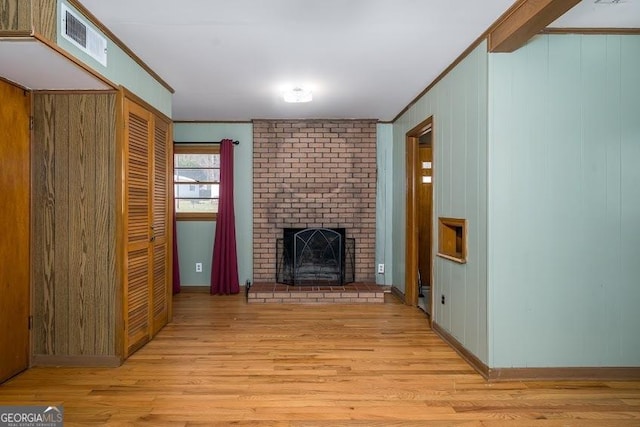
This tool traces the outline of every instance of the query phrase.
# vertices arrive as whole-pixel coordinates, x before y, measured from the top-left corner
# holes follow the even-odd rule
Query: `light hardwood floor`
[[[306,305],[246,304],[242,295],[226,297],[184,292],[174,299],[174,321],[163,329],[158,336],[118,368],[33,368],[0,386],[0,404],[64,404],[65,425],[183,425],[413,426],[640,426],[640,382],[525,382],[487,383],[429,329],[426,317],[420,310],[391,301],[385,304],[359,305]]]

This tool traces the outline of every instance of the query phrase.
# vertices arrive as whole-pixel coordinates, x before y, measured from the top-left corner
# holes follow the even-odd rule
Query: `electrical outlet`
[[[378,264],[377,273],[380,274],[384,274],[385,270],[384,265],[385,264],[382,263]]]
[[[202,272],[203,270],[202,271],[203,266],[202,263],[199,262],[195,264],[195,271],[198,272]]]
[[[441,304],[445,304],[445,296],[443,293],[441,296]]]

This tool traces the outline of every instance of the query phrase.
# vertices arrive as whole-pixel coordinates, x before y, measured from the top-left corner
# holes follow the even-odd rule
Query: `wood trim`
[[[528,40],[577,4],[581,0],[521,0],[516,4],[516,8],[507,16],[499,20],[490,33],[488,37],[489,52],[513,52],[525,44]]]
[[[32,366],[54,366],[77,367],[118,367],[122,365],[123,360],[118,356],[69,356],[43,355],[39,354],[32,357]]]
[[[220,144],[218,143],[186,143],[174,142],[173,144],[174,154],[220,154]]]
[[[116,208],[115,229],[116,233],[115,276],[119,287],[114,301],[115,321],[115,354],[123,360],[125,356],[125,323],[126,309],[125,304],[126,252],[126,219],[125,215],[126,203],[125,197],[126,193],[126,174],[125,121],[125,94],[121,87],[116,96],[116,139],[115,170],[116,174],[115,185]]]
[[[35,148],[35,126],[31,126],[29,137],[31,142],[29,151],[30,163],[29,204],[30,208],[29,217],[30,231],[29,246],[29,296],[29,313],[32,323],[34,319],[36,305],[35,292],[35,288],[36,284],[34,278],[34,238],[33,234],[34,226],[34,218],[35,186],[33,168],[32,163],[34,158]],[[29,332],[29,355],[28,359],[29,367],[33,366],[33,359],[36,342],[33,324]],[[35,117],[35,98],[33,93],[27,89],[23,88],[24,92],[29,92],[31,110],[30,117]]]
[[[183,221],[217,221],[217,213],[176,213],[176,220],[180,222]],[[172,200],[175,206],[175,199]]]
[[[17,83],[0,76],[0,81],[21,89],[27,92],[32,92],[30,89],[23,86]]]
[[[541,31],[542,34],[571,34],[594,35],[640,35],[640,28],[546,28]]]
[[[405,294],[402,293],[397,287],[393,286],[391,286],[390,291],[390,293],[396,297],[404,304],[406,304]]]
[[[533,368],[490,368],[477,357],[469,351],[456,339],[434,321],[432,325],[432,330],[457,352],[465,361],[483,377],[490,382],[515,381],[545,381],[552,380],[559,381],[582,380],[595,380],[599,381],[610,380],[640,380],[640,367],[555,367]]]
[[[431,116],[426,119],[407,132],[407,135],[413,137],[419,137],[423,135],[432,130],[433,124],[433,116]]]
[[[596,381],[615,380],[629,381],[636,380],[640,380],[640,367],[553,367],[549,368],[498,368],[489,370],[488,380],[493,382],[508,381],[544,381],[553,380],[557,381],[586,380]]]
[[[228,121],[212,120],[175,120],[174,123],[179,124],[251,124],[254,122],[251,120],[244,121],[240,120],[232,120]],[[179,143],[179,141],[174,141],[174,143]]]
[[[168,134],[166,143],[167,147],[167,172],[169,179],[167,179],[167,201],[168,207],[167,228],[166,232],[167,236],[167,261],[166,274],[167,288],[166,292],[167,306],[167,321],[165,325],[173,321],[173,268],[174,246],[173,242],[175,237],[173,232],[174,228],[173,224],[175,216],[174,186],[173,182],[174,170],[174,155],[173,132],[173,122],[168,122]]]
[[[406,133],[406,235],[405,258],[406,269],[405,272],[405,292],[406,296],[405,303],[412,306],[416,306],[418,302],[418,291],[417,287],[418,279],[418,233],[417,210],[417,193],[416,184],[419,168],[419,137],[432,130],[433,122],[433,116],[432,115]],[[435,140],[433,144],[435,147]]]
[[[343,122],[347,123],[356,122],[368,122],[377,123],[379,119],[371,118],[354,119],[348,118],[336,118],[338,117],[319,119],[317,118],[307,119],[303,117],[301,118],[299,117],[297,118],[286,119],[282,118],[257,118],[251,119],[250,123],[261,122],[272,122],[276,123],[285,122],[303,122],[308,123],[331,122]],[[218,123],[235,123],[232,121],[221,121]],[[212,122],[205,122],[208,123],[214,123]],[[243,121],[238,123],[244,123]]]
[[[405,260],[405,303],[412,306],[417,305],[417,294],[416,285],[418,278],[417,272],[418,264],[418,239],[417,206],[417,195],[415,178],[418,168],[417,162],[419,158],[418,147],[418,137],[407,134],[406,151],[406,227],[405,235],[406,235]]]
[[[118,94],[118,91],[114,89],[96,90],[76,90],[72,89],[56,90],[44,89],[42,90],[31,90],[35,94],[47,94],[60,95],[69,94],[90,95],[113,94]]]
[[[204,293],[209,294],[211,289],[210,286],[206,285],[190,286],[186,285],[182,285],[181,288],[181,293]]]
[[[112,41],[121,49],[135,62],[155,79],[160,84],[173,94],[176,91],[156,73],[129,48],[112,32],[86,8],[77,0],[68,0],[69,4],[71,5],[87,18]]]
[[[484,378],[488,380],[490,371],[487,365],[476,356],[468,350],[455,338],[443,328],[434,320],[431,325],[433,331],[458,353],[464,360]]]
[[[168,123],[169,125],[173,123],[171,119],[163,113],[157,109],[140,97],[125,87],[124,86],[120,86],[124,96],[124,98],[128,99],[138,104],[151,112],[160,119]]]
[[[4,39],[9,38],[19,38],[32,37],[32,32],[29,30],[0,30],[0,38]]]

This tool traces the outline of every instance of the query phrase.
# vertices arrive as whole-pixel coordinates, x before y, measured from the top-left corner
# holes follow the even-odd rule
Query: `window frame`
[[[181,154],[216,154],[220,155],[220,145],[211,143],[200,143],[196,144],[190,143],[182,143],[174,142],[173,159],[173,174],[172,199],[175,212],[176,220],[185,221],[216,221],[218,212],[178,212],[176,208],[176,202],[175,189],[177,184],[185,185],[185,182],[176,181],[176,170],[181,168],[176,168],[176,155]]]

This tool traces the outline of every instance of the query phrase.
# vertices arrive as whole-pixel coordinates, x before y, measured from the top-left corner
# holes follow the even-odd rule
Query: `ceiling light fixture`
[[[311,90],[299,87],[295,87],[292,89],[284,92],[283,97],[285,102],[292,103],[304,103],[312,101],[312,94]]]

